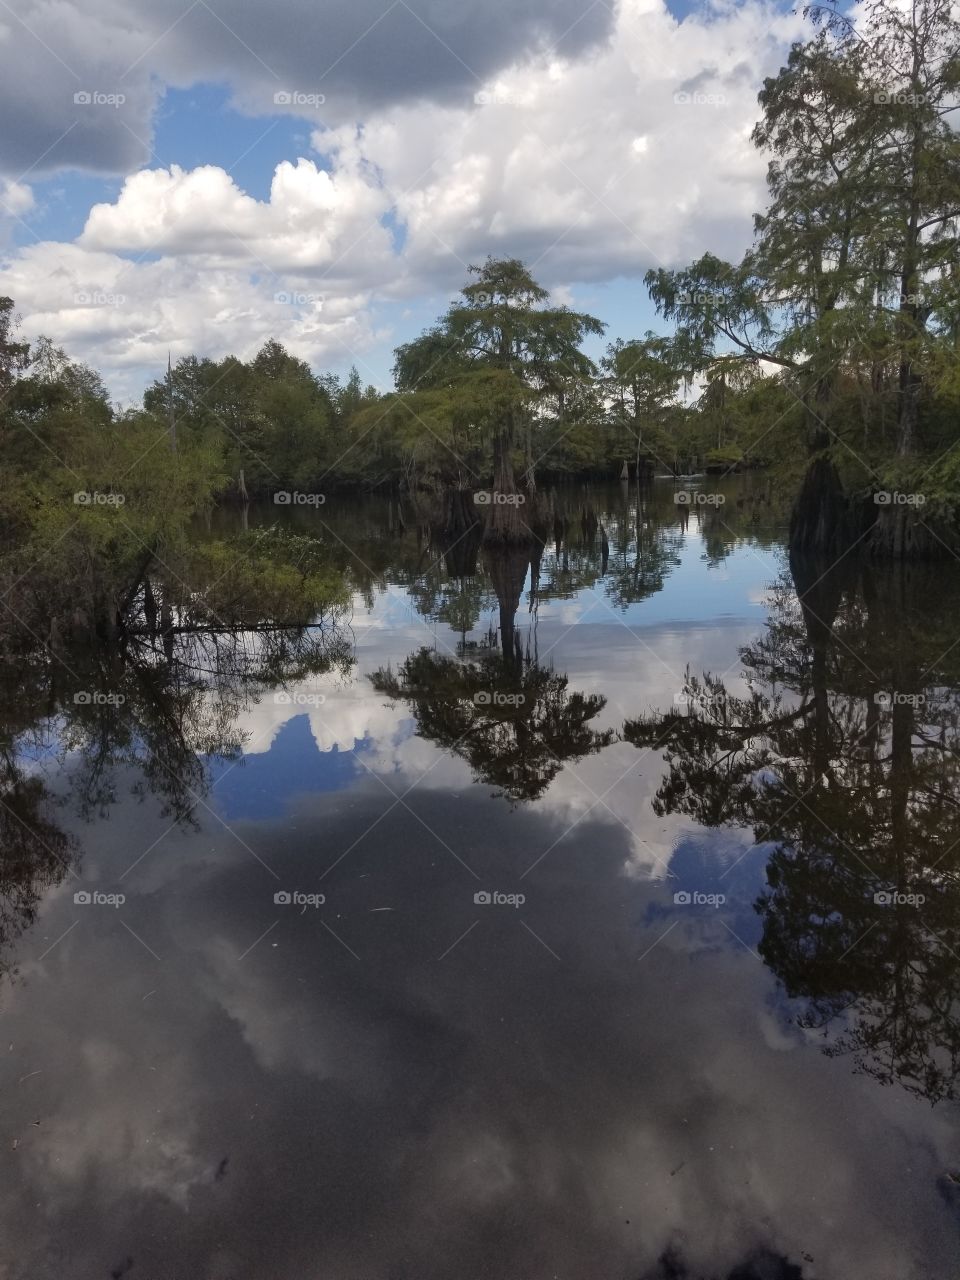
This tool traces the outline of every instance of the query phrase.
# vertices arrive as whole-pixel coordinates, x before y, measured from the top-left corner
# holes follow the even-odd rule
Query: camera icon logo
[[[73,700],[75,705],[89,705],[92,701],[92,695],[87,691],[79,691],[75,693]]]
[[[893,895],[888,891],[879,891],[874,894],[874,901],[876,905],[887,906],[891,905],[893,901]]]
[[[489,891],[477,891],[474,895],[474,903],[478,905],[489,905],[491,902],[491,895]]]
[[[74,105],[90,105],[92,101],[92,94],[88,91],[78,91],[73,96]]]
[[[278,891],[273,895],[273,900],[276,905],[289,905],[292,900],[291,893],[287,891]]]
[[[290,705],[292,701],[291,695],[285,691],[278,691],[274,696],[274,701],[275,705]]]
[[[879,491],[874,494],[874,501],[876,505],[891,505],[891,493],[888,491]]]
[[[290,105],[292,102],[292,94],[288,91],[277,91],[273,97],[274,105]]]
[[[889,692],[879,691],[874,694],[874,703],[879,706],[890,706],[893,700],[891,695]]]
[[[474,494],[474,503],[478,505],[489,505],[492,500],[491,493],[488,491],[479,491]]]
[[[74,903],[78,905],[89,905],[91,902],[91,895],[89,891],[78,891],[74,893],[73,898]]]
[[[688,891],[681,891],[674,892],[673,899],[674,903],[678,905],[689,905],[692,900],[691,893]]]
[[[279,491],[274,493],[274,503],[277,505],[287,505],[291,504],[291,493],[288,491]]]
[[[74,494],[73,499],[75,505],[90,505],[92,501],[91,493],[84,491],[79,491]]]
[[[692,500],[690,492],[686,491],[678,491],[674,493],[674,501],[676,505],[690,505]]]
[[[481,690],[474,694],[473,699],[474,704],[478,706],[486,706],[491,704],[492,696],[489,691]]]

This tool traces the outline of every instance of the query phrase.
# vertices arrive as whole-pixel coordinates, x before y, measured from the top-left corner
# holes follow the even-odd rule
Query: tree
[[[628,341],[619,339],[609,345],[601,365],[607,392],[611,399],[611,415],[617,428],[628,436],[635,447],[635,469],[639,479],[645,431],[647,449],[655,454],[662,447],[661,434],[665,410],[674,399],[681,383],[681,374],[673,367],[672,341],[648,331],[643,339]]]
[[[13,300],[8,297],[0,296],[0,397],[5,397],[20,371],[26,367],[29,359],[29,347],[27,343],[16,340],[14,336],[18,323],[14,310]]]
[[[535,490],[535,462],[530,445],[533,420],[552,406],[558,421],[562,422],[566,403],[576,385],[596,374],[594,363],[579,349],[587,334],[602,334],[604,327],[595,317],[563,307],[547,307],[548,292],[536,283],[519,259],[492,260],[470,269],[474,280],[462,289],[463,302],[455,303],[432,329],[418,339],[397,349],[394,373],[400,398],[419,393],[412,405],[450,420],[460,419],[491,443],[494,500],[484,539],[494,542],[525,542],[532,534],[521,516],[516,475],[514,452],[519,443],[526,446],[524,479],[528,495]]]

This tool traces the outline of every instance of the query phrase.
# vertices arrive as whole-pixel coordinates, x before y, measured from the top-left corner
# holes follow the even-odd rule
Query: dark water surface
[[[954,1280],[960,1273],[960,1144],[958,1136],[960,949],[960,566],[893,574],[846,561],[838,567],[789,563],[758,483],[723,485],[724,506],[673,503],[671,483],[648,493],[571,489],[560,546],[494,563],[468,546],[431,548],[387,501],[330,498],[322,509],[280,514],[330,541],[356,592],[349,616],[305,638],[203,636],[120,663],[96,686],[83,670],[8,672],[3,686],[0,1046],[1,1280],[647,1280],[697,1276],[751,1280]]]

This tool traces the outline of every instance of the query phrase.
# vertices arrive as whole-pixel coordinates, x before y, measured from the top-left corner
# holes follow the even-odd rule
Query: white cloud
[[[301,273],[309,277],[322,272],[335,280],[345,276],[375,278],[373,273],[386,267],[391,251],[390,235],[378,222],[387,209],[383,195],[345,164],[332,174],[301,157],[295,163],[281,162],[274,172],[269,201],[259,202],[240,190],[226,171],[210,164],[188,172],[175,165],[168,169],[142,170],[127,179],[115,204],[95,204],[78,243],[85,248],[118,252],[140,252],[200,258],[205,267],[245,264],[273,273]],[[355,241],[362,230],[362,251]]]
[[[378,334],[368,307],[369,291],[350,294],[324,289],[321,295],[311,280],[290,276],[276,277],[188,255],[169,255],[154,261],[131,261],[119,255],[66,243],[46,242],[22,249],[0,272],[0,291],[16,299],[25,335],[33,341],[41,333],[52,337],[75,357],[89,362],[107,374],[113,391],[120,398],[137,398],[146,380],[165,367],[168,349],[175,359],[191,353],[221,357],[230,353],[249,359],[270,335],[280,338],[293,353],[320,367],[360,360]]]
[[[0,186],[0,206],[2,206],[2,212],[17,217],[27,212],[34,206],[34,196],[31,188],[26,183],[10,180],[4,180]]]
[[[44,332],[105,371],[117,391],[134,394],[172,352],[250,356],[271,334],[316,365],[350,364],[390,338],[373,305],[449,294],[464,281],[466,265],[490,253],[522,256],[546,284],[564,291],[577,282],[636,277],[651,266],[683,261],[708,249],[734,256],[748,243],[752,213],[762,200],[764,160],[750,144],[758,84],[777,67],[802,20],[754,2],[678,22],[660,0],[623,0],[609,43],[569,61],[550,53],[501,70],[459,103],[404,102],[373,109],[364,122],[315,131],[312,142],[323,161],[302,157],[276,165],[267,201],[255,199],[218,165],[143,169],[128,176],[115,202],[95,204],[76,243],[43,242],[17,251],[5,268],[3,290],[16,298],[28,338]],[[121,293],[123,303],[87,304],[76,295]],[[29,189],[13,183],[10,202],[26,212]],[[293,305],[274,302],[278,292],[295,298]],[[398,248],[391,222],[401,229]]]
[[[334,136],[345,152],[356,145],[396,194],[398,211],[408,229],[407,263],[416,274],[451,269],[450,256],[467,263],[488,252],[512,252],[540,262],[541,273],[562,280],[608,279],[685,258],[706,248],[734,253],[744,247],[762,191],[765,163],[748,136],[757,117],[756,93],[764,75],[776,69],[787,43],[800,32],[801,19],[749,3],[720,14],[677,21],[660,0],[623,0],[610,44],[568,64],[526,62],[502,73],[480,92],[487,104],[460,111],[395,107],[368,121],[358,142],[343,129]],[[314,135],[318,148],[329,147],[330,133]]]

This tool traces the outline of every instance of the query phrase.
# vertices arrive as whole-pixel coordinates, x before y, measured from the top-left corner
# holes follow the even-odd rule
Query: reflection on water
[[[932,1102],[956,1098],[960,1058],[960,892],[960,845],[954,829],[960,800],[960,650],[954,632],[960,582],[927,569],[893,573],[848,563],[795,563],[775,587],[765,635],[741,651],[749,693],[731,696],[722,678],[688,674],[684,715],[654,715],[626,723],[625,736],[639,747],[657,743],[669,767],[654,802],[658,812],[684,812],[706,827],[734,824],[753,828],[757,842],[768,846],[767,887],[755,906],[764,925],[758,951],[790,995],[807,1001],[797,1023],[822,1034],[828,1054],[851,1053],[858,1067],[885,1083],[895,1082]]]
[[[960,954],[957,810],[960,573],[787,562],[761,486],[748,479],[708,509],[674,504],[671,486],[558,493],[549,544],[492,559],[467,540],[439,547],[391,502],[370,499],[282,517],[336,547],[356,602],[337,628],[139,635],[113,653],[24,654],[0,679],[0,925],[3,947],[0,1107],[8,1172],[0,1196],[3,1277],[188,1277],[199,1280],[394,1280],[469,1277],[780,1280],[916,1280],[953,1274],[960,1212],[956,1101]]]

